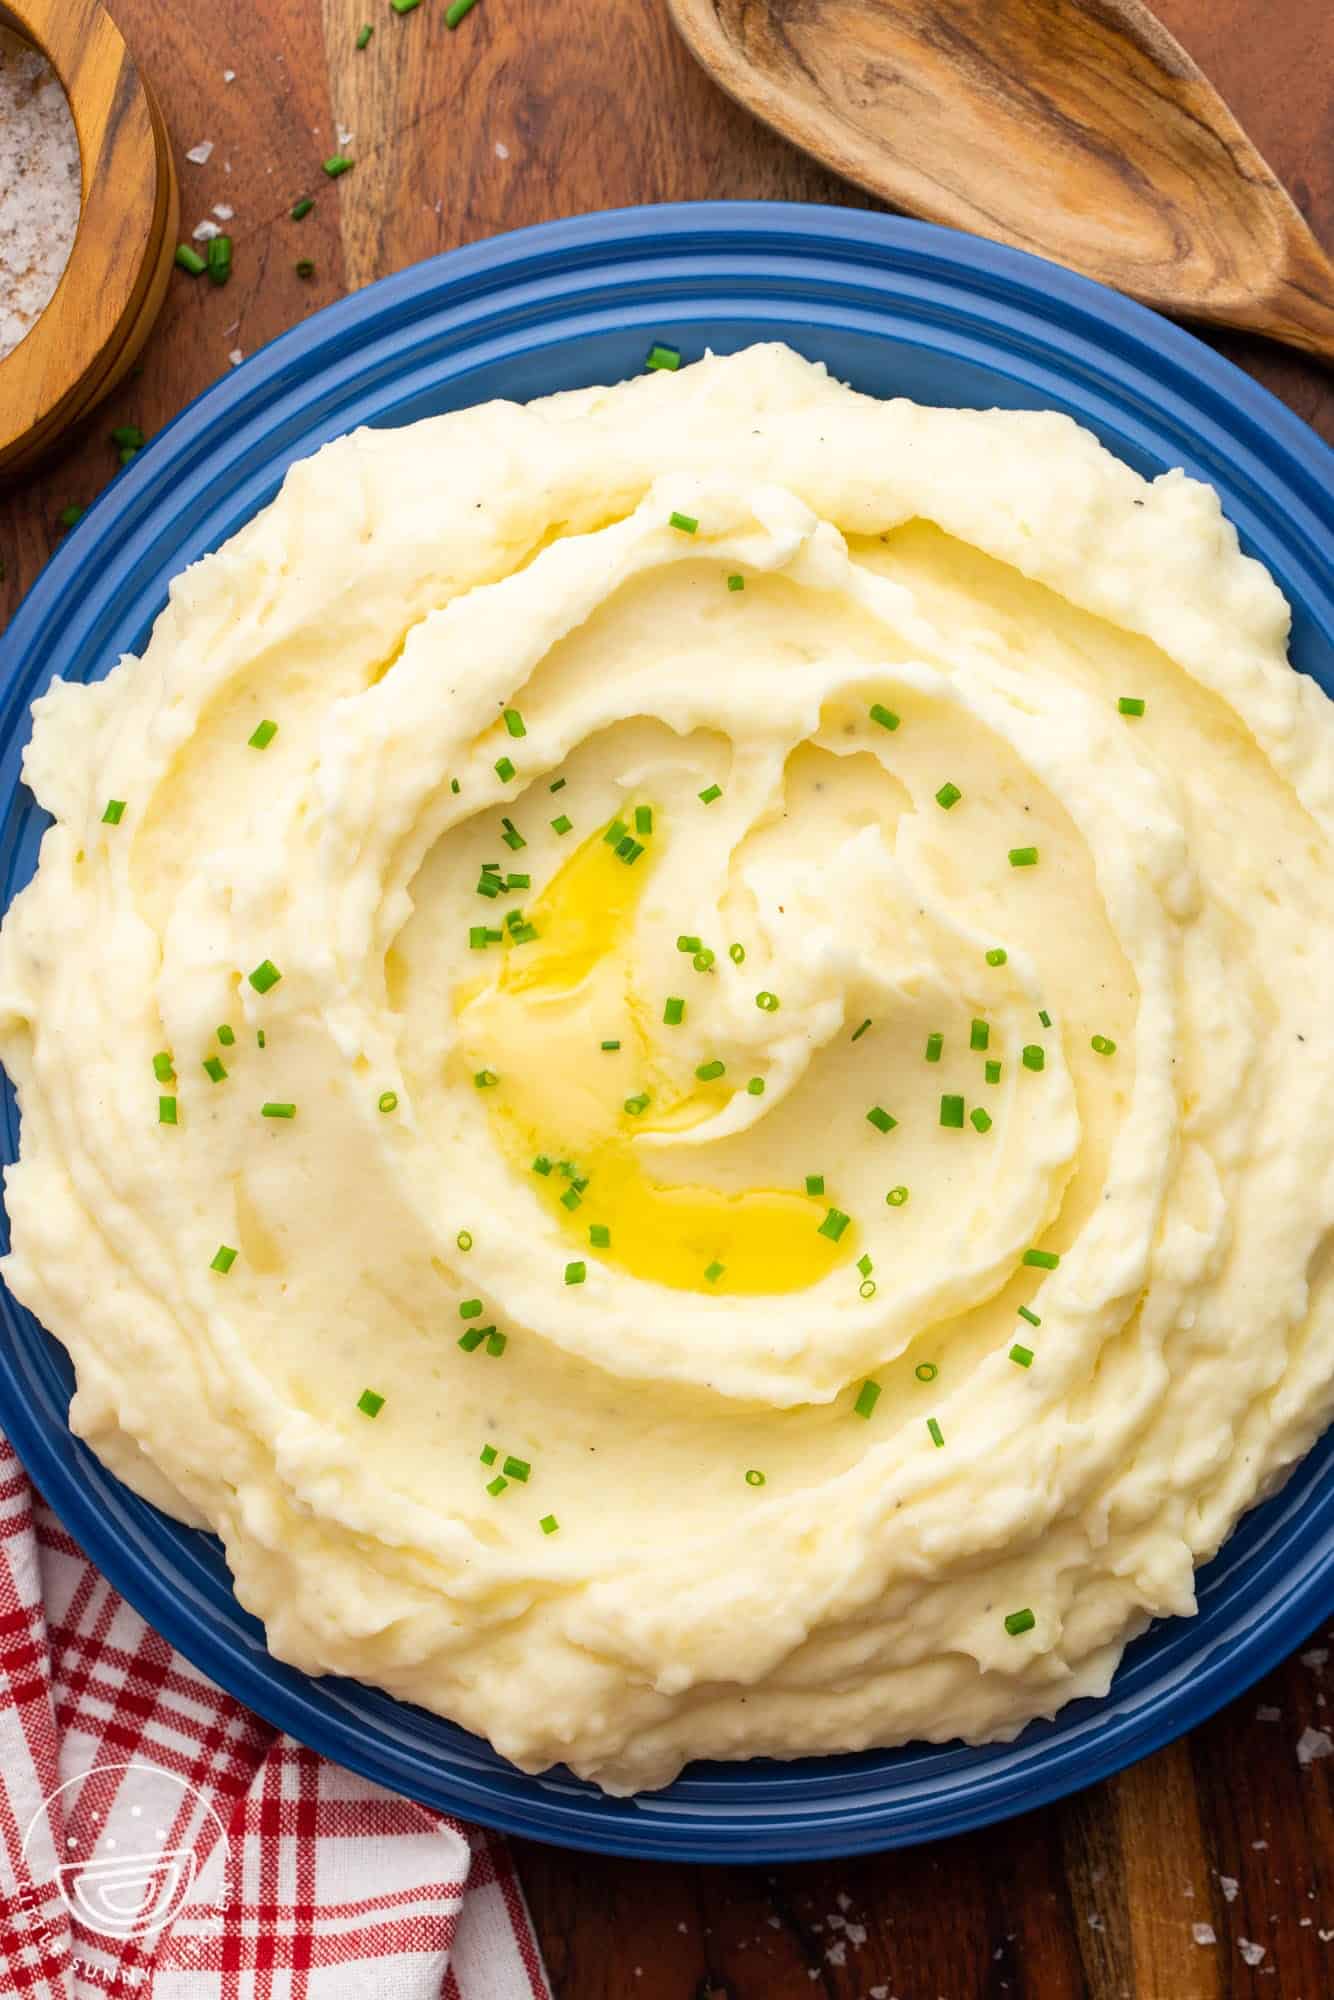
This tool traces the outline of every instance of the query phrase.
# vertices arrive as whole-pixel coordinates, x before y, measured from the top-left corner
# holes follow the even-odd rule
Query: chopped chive
[[[498,1358],[504,1354],[507,1344],[507,1335],[492,1326],[486,1330],[486,1351],[489,1357]]]
[[[733,963],[739,965],[744,962],[746,956],[744,946],[737,941],[728,946],[728,954]]]
[[[567,834],[572,828],[572,822],[567,815],[562,814],[551,820],[550,825],[558,837]]]
[[[568,1286],[578,1285],[584,1283],[586,1276],[586,1264],[582,1261],[573,1261],[566,1264],[564,1272],[564,1283]]]
[[[604,1224],[591,1224],[589,1231],[590,1246],[598,1248],[609,1248],[611,1244],[610,1228]]]
[[[293,267],[296,275],[305,281],[314,277],[316,270],[316,266],[313,260],[307,257],[295,260]]]
[[[551,1513],[539,1520],[539,1526],[544,1535],[550,1535],[558,1531],[559,1525],[557,1518]],[[471,5],[473,0],[467,0],[467,4]]]
[[[653,816],[651,807],[644,805],[635,807],[635,833],[640,834],[648,834],[652,832],[653,826]]]
[[[118,459],[121,466],[128,465],[138,453],[139,447],[124,446],[118,451]]]
[[[358,1400],[357,1409],[370,1418],[375,1418],[384,1406],[385,1397],[369,1388],[364,1390]]]
[[[859,1027],[855,1030],[850,1039],[854,1043],[862,1037],[870,1028],[872,1023],[869,1017],[862,1021]]]
[[[603,836],[604,843],[609,845],[616,846],[629,830],[627,824],[617,817],[609,825]]]
[[[503,783],[507,783],[515,777],[516,767],[508,756],[502,755],[494,764],[495,771]]]
[[[475,893],[491,900],[498,899],[502,891],[502,883],[500,877],[483,872],[476,886]]]
[[[680,1025],[684,1019],[686,1003],[684,999],[679,997],[668,997],[665,1002],[663,1018],[665,1025]]]
[[[712,966],[715,960],[715,953],[709,948],[705,947],[695,953],[692,961],[693,969],[699,972],[707,972]]]
[[[237,1249],[226,1245],[220,1245],[210,1263],[210,1269],[223,1274],[228,1273],[232,1267],[238,1254]]]
[[[220,1059],[215,1056],[211,1056],[204,1060],[202,1065],[210,1079],[216,1083],[225,1080],[228,1073]]]
[[[835,1242],[839,1241],[849,1224],[850,1216],[832,1206],[827,1212],[817,1232]]]
[[[502,942],[503,935],[500,930],[479,926],[469,927],[469,947],[474,950],[486,948],[489,944]]]
[[[323,170],[328,177],[332,179],[337,178],[351,170],[354,162],[344,154],[338,153],[327,158],[322,164]]]
[[[582,1204],[582,1195],[579,1188],[573,1185],[564,1191],[560,1198],[562,1205],[566,1207],[568,1211],[572,1212]]]
[[[458,1309],[459,1317],[466,1320],[480,1317],[484,1309],[481,1299],[470,1299],[460,1302]]]
[[[86,511],[85,507],[77,503],[71,503],[61,509],[57,517],[61,526],[67,529],[71,528],[79,522]],[[200,269],[204,268],[201,261]]]
[[[116,825],[121,822],[127,804],[124,800],[111,799],[106,804],[102,817],[102,822],[107,824]]]
[[[502,840],[513,851],[518,851],[527,845],[526,841],[508,817],[502,817]]]
[[[256,992],[262,995],[268,993],[280,980],[282,975],[272,961],[266,958],[248,975],[250,983]]]
[[[969,1114],[970,1121],[979,1134],[984,1133],[991,1129],[993,1121],[987,1111],[981,1107],[974,1107]]]
[[[714,1059],[696,1067],[695,1077],[702,1082],[712,1081],[725,1074],[725,1065],[722,1060]]]
[[[142,448],[146,441],[144,432],[136,425],[119,425],[113,427],[109,435],[111,443],[118,448],[136,450]]]
[[[506,1477],[525,1484],[531,1475],[531,1463],[513,1456],[507,1456],[504,1460],[502,1466],[503,1473]]]
[[[1041,1318],[1026,1306],[1020,1306],[1017,1310],[1020,1317],[1030,1324],[1036,1327],[1041,1325]]]
[[[485,1068],[474,1074],[473,1079],[475,1087],[480,1089],[493,1087],[497,1085],[499,1081],[498,1074]]]
[[[1091,1048],[1095,1052],[1105,1056],[1114,1054],[1117,1046],[1114,1040],[1100,1034],[1096,1034],[1091,1037]]]
[[[447,28],[451,30],[456,29],[460,23],[478,1],[476,0],[452,0],[452,4],[447,9],[445,15],[445,23]]]
[[[304,218],[315,206],[314,199],[307,196],[299,199],[289,211],[290,219],[298,221]]]
[[[964,1122],[964,1099],[961,1095],[943,1094],[940,1100],[939,1122],[942,1127],[953,1129],[962,1129]]]
[[[261,1107],[261,1116],[272,1119],[291,1120],[296,1117],[296,1104],[289,1102],[266,1102]]]
[[[261,721],[248,739],[248,746],[259,749],[265,749],[278,732],[278,725],[275,721],[266,719]]]
[[[938,1032],[929,1034],[925,1047],[925,1060],[934,1063],[939,1062],[942,1056],[944,1039],[943,1034]]]
[[[636,1116],[641,1115],[647,1108],[650,1100],[647,1091],[625,1099],[623,1108],[628,1114]]]
[[[1041,1025],[1045,1028],[1050,1028],[1052,1024],[1050,1015],[1045,1009],[1041,1009],[1038,1016]]]
[[[1000,1083],[1002,1074],[1002,1065],[999,1060],[989,1059],[985,1065],[985,1081],[992,1086]]]
[[[485,1491],[493,1497],[497,1497],[507,1489],[509,1483],[503,1475],[496,1475],[486,1486]]]
[[[758,1009],[767,1013],[776,1012],[780,1005],[778,996],[770,991],[762,990],[755,995],[755,1003]]]
[[[938,1365],[930,1361],[921,1361],[914,1367],[914,1375],[919,1382],[928,1383],[936,1379],[939,1372]]]
[[[564,788],[568,782],[565,777],[561,777],[550,783],[548,787],[549,792],[553,794]]]
[[[508,733],[513,738],[523,738],[526,734],[526,727],[521,714],[517,709],[507,708],[503,712],[503,720]]]
[[[378,1111],[382,1114],[387,1114],[392,1112],[397,1108],[398,1102],[397,1092],[391,1090],[387,1090],[381,1093],[377,1101]]]
[[[825,1180],[823,1174],[815,1174],[805,1176],[805,1190],[808,1196],[819,1196],[825,1193]]]
[[[159,1096],[159,1123],[165,1125],[176,1126],[178,1122],[177,1109],[177,1097],[170,1095]]]
[[[230,279],[232,268],[233,244],[229,235],[221,233],[207,242],[205,255],[207,275],[211,283],[217,286],[224,286]]]
[[[1025,1251],[1021,1261],[1023,1265],[1045,1269],[1056,1269],[1060,1262],[1060,1254],[1031,1248]]]
[[[366,48],[374,33],[374,27],[370,24],[363,24],[359,30],[355,40],[355,47],[359,52]]]
[[[626,865],[633,865],[645,850],[643,844],[628,836],[617,845],[616,851],[617,857],[624,861]]]
[[[875,1295],[877,1288],[874,1280],[868,1277],[859,1286],[859,1295],[864,1299],[868,1300]]]
[[[1011,1636],[1019,1636],[1033,1629],[1036,1623],[1035,1615],[1030,1608],[1026,1607],[1006,1615],[1004,1621],[1005,1631]]]
[[[264,1028],[259,1028],[256,1032],[256,1037],[257,1045],[262,1051],[266,1046],[266,1038]]]
[[[621,1047],[621,1043],[619,1039],[603,1040],[600,1045],[601,1050],[605,1052],[614,1052],[619,1051]]]
[[[452,795],[459,795],[461,791],[461,785],[459,779],[455,777],[450,779],[450,790]]]
[[[488,1466],[495,1463],[498,1456],[497,1448],[488,1443],[482,1449],[480,1455],[480,1462]]]
[[[505,879],[505,889],[510,892],[531,887],[531,878],[529,874],[510,872]]]
[[[867,1379],[862,1384],[853,1405],[853,1413],[864,1419],[870,1419],[881,1394],[881,1385],[873,1379]]]
[[[494,1325],[470,1327],[461,1335],[457,1344],[464,1351],[470,1353],[476,1351],[496,1333]]]
[[[887,1133],[896,1127],[898,1121],[890,1114],[878,1105],[872,1107],[866,1114],[866,1118],[880,1133]]]
[[[993,966],[1000,966],[1006,964],[1008,955],[1004,947],[993,947],[987,951],[985,955],[987,964]]]
[[[535,940],[539,934],[535,926],[530,923],[521,923],[513,928],[511,932],[511,940],[515,945]]]
[[[738,573],[732,573],[727,576],[727,587],[730,592],[742,591],[745,586],[745,579],[743,575]]]
[[[900,1207],[906,1204],[909,1198],[909,1189],[902,1184],[889,1190],[885,1198],[887,1205],[894,1207]]]
[[[764,1094],[765,1088],[765,1080],[758,1075],[749,1079],[747,1085],[747,1093],[753,1096],[758,1096]]]
[[[704,1275],[706,1282],[713,1283],[724,1274],[725,1267],[722,1263],[714,1260],[705,1268]]]
[[[682,934],[676,939],[676,947],[679,952],[692,955],[700,951],[702,947],[701,941],[698,937]]]
[[[874,703],[869,710],[870,718],[885,729],[891,732],[897,730],[900,725],[900,716],[880,703]]]
[[[989,1025],[983,1020],[975,1018],[971,1021],[970,1036],[970,1049],[977,1051],[985,1051],[989,1045]]]
[[[543,1176],[550,1176],[552,1169],[552,1161],[547,1157],[539,1154],[532,1163],[532,1171]]]
[[[163,1051],[154,1055],[152,1061],[155,1078],[161,1082],[172,1082],[176,1080],[171,1056],[169,1052]]]
[[[1036,846],[1009,849],[1008,856],[1011,867],[1024,867],[1036,865],[1039,859],[1039,852]]]
[[[1009,1351],[1008,1358],[1017,1365],[1026,1368],[1030,1367],[1034,1358],[1032,1350],[1016,1342]]]
[[[1146,706],[1145,700],[1141,698],[1123,696],[1118,699],[1118,712],[1123,715],[1139,717],[1144,715]]]
[[[189,244],[183,242],[177,245],[174,255],[175,264],[193,276],[201,275],[206,267],[204,258]]]
[[[962,796],[961,790],[951,782],[947,781],[935,794],[936,801],[943,809],[948,811],[959,801]]]
[[[758,1469],[752,1468],[744,1473],[745,1483],[754,1488],[758,1488],[764,1486],[766,1482],[766,1475]]]
[[[869,1276],[873,1268],[873,1264],[869,1253],[864,1253],[857,1261],[856,1267],[862,1276]]]
[[[466,1229],[461,1229],[456,1237],[457,1246],[460,1251],[466,1253],[472,1249],[474,1241],[471,1232]]]
[[[669,517],[669,525],[680,532],[692,535],[696,533],[699,525],[698,519],[677,511],[673,510]]]
[[[701,801],[707,805],[713,802],[722,795],[721,787],[715,783],[700,791],[698,795]]]
[[[1021,1052],[1021,1059],[1023,1066],[1031,1071],[1040,1072],[1045,1069],[1045,1049],[1040,1045],[1025,1045]]]
[[[650,348],[644,365],[647,371],[663,370],[673,372],[680,368],[682,358],[680,351],[662,343],[654,343]]]
[[[937,1420],[933,1417],[927,1420],[927,1429],[934,1445],[938,1448],[943,1447],[944,1443],[943,1433]]]

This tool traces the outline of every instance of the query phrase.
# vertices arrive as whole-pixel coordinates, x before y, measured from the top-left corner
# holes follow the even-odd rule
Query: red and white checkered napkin
[[[473,2000],[550,2000],[545,1971],[504,1843],[361,1780],[278,1733],[197,1673],[112,1590],[34,1494],[12,1449],[0,1434],[0,1995],[28,2000]]]

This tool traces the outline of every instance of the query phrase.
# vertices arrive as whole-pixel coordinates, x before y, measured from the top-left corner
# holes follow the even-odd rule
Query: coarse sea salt
[[[81,195],[79,147],[70,110],[61,85],[46,58],[18,35],[0,25],[0,359],[18,345],[50,302],[69,257],[78,225]]]

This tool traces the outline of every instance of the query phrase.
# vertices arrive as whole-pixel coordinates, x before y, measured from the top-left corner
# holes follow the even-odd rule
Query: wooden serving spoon
[[[674,22],[695,56],[730,95],[789,139],[893,206],[1055,259],[1166,312],[1249,329],[1334,361],[1334,268],[1284,188],[1189,56],[1140,0],[667,0]]]

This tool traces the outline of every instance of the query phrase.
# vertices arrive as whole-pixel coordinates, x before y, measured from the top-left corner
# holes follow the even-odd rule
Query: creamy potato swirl
[[[349,437],[292,469],[276,502],[176,584],[142,659],[39,701],[26,775],[56,822],[0,937],[0,1050],[21,1091],[22,1159],[9,1173],[10,1285],[73,1352],[76,1427],[132,1485],[223,1537],[240,1592],[286,1660],[363,1677],[460,1720],[529,1768],[562,1760],[616,1792],[666,1782],[690,1756],[794,1755],[923,1737],[994,1739],[1107,1684],[1125,1642],[1153,1616],[1193,1609],[1193,1571],[1328,1420],[1334,1352],[1331,1216],[1334,709],[1285,662],[1287,607],[1200,486],[1175,473],[1148,484],[1059,416],[934,410],[858,397],[783,348],[763,348],[623,385]]]

